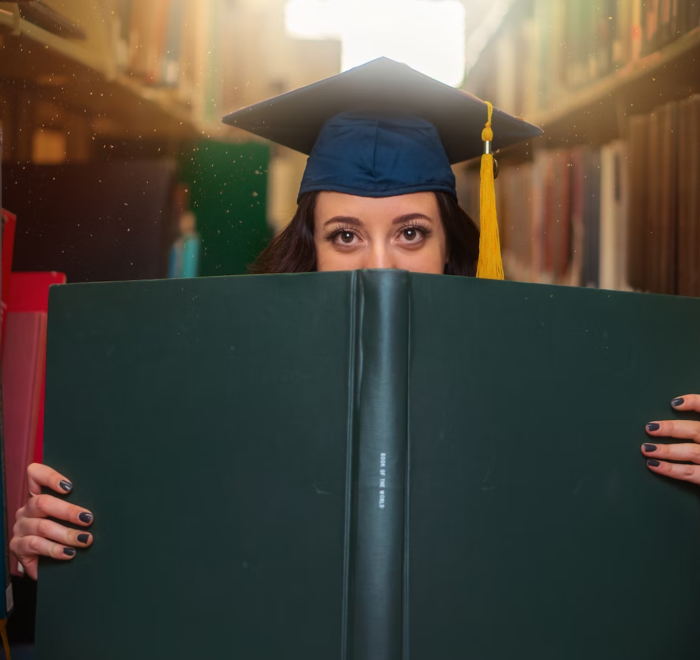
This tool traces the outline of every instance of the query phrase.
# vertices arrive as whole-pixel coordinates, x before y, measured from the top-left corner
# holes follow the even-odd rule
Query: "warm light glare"
[[[407,64],[431,77],[453,86],[458,86],[463,82],[465,57],[465,14],[463,4],[458,0],[289,0],[286,7],[286,24],[288,32],[295,37],[310,39],[339,39],[342,43],[342,69],[346,70],[381,56],[385,56]]]

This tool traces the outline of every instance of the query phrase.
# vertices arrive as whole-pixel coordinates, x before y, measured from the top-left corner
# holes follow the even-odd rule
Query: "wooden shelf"
[[[19,15],[17,7],[5,2],[0,2],[0,35],[4,32],[10,31],[10,32],[14,30],[19,19]]]
[[[546,142],[593,141],[604,141],[626,133],[626,118],[632,115],[649,112],[662,103],[683,98],[700,91],[700,28],[696,28],[656,52],[632,62],[621,69],[568,96],[549,110],[526,117],[529,121],[545,129]]]
[[[97,15],[92,23],[98,27],[92,30],[87,41],[67,39],[49,32],[23,19],[17,19],[9,10],[1,11],[10,4],[0,2],[0,88],[6,93],[13,93],[16,89],[30,90],[36,100],[54,102],[72,110],[90,115],[95,131],[110,136],[145,136],[191,137],[195,134],[193,114],[190,106],[180,100],[174,90],[144,86],[140,81],[118,72],[111,46],[108,24]]]

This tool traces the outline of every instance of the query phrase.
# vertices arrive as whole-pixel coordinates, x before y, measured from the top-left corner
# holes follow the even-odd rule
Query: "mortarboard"
[[[491,104],[433,79],[388,58],[380,58],[356,68],[231,113],[222,119],[226,123],[309,155],[299,195],[312,191],[337,191],[360,196],[383,197],[422,191],[444,191],[456,196],[455,181],[450,165],[481,156],[480,251],[477,277],[503,278],[496,216],[492,152],[540,135],[541,129],[495,108]]]

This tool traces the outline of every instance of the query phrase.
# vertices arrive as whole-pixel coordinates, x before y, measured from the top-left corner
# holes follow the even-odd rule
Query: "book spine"
[[[0,620],[6,619],[13,608],[13,594],[10,569],[8,513],[6,489],[6,480],[4,430],[4,423],[2,403],[2,378],[0,377],[0,501],[0,542],[2,550],[2,583],[3,593],[0,597]],[[3,233],[0,221],[0,292],[4,283],[7,290],[9,282],[3,282],[2,277],[3,265],[2,258],[8,258],[7,254],[3,255]],[[0,214],[2,207],[2,175],[0,166]],[[0,130],[0,163],[2,160],[2,130]],[[0,345],[2,344],[3,334],[2,324],[0,322]]]
[[[402,656],[403,617],[404,544],[407,455],[408,357],[408,277],[406,272],[384,273],[381,278],[371,271],[360,271],[355,274],[356,294],[355,366],[353,426],[352,529],[349,590],[348,660],[400,660]]]

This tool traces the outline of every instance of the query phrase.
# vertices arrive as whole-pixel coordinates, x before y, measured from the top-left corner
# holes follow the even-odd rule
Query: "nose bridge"
[[[375,241],[372,245],[368,258],[367,268],[379,269],[394,268],[391,248],[385,244],[384,241]]]

